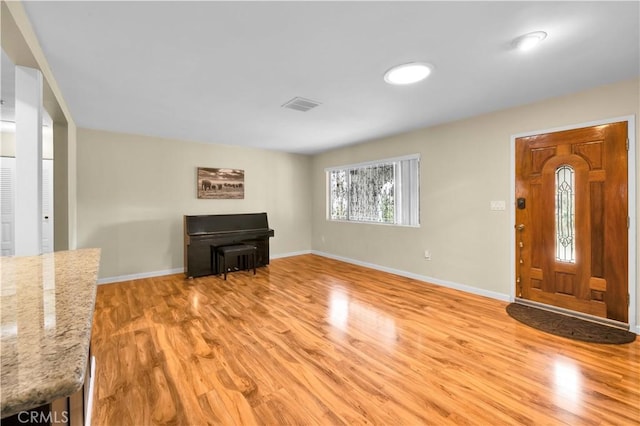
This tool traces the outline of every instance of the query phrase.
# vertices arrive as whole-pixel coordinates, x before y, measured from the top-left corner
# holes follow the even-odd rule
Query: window
[[[575,174],[573,168],[567,165],[563,165],[556,170],[556,260],[563,262],[575,263],[575,196],[574,192],[575,182]]]
[[[328,220],[380,223],[414,226],[419,226],[419,155],[406,156],[372,162],[326,169],[328,190]]]

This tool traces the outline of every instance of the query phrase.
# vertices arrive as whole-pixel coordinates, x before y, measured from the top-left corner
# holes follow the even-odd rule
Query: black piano
[[[190,277],[196,277],[220,273],[219,267],[216,263],[217,256],[213,256],[217,247],[238,244],[249,244],[257,246],[256,261],[256,266],[263,266],[269,264],[269,238],[274,236],[274,230],[268,227],[267,213],[251,213],[249,214],[193,215],[184,215],[184,254],[185,276]],[[230,263],[230,267],[237,266]]]

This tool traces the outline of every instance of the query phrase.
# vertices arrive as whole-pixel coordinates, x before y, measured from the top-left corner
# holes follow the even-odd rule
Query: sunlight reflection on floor
[[[341,287],[333,287],[331,291],[329,299],[329,311],[328,320],[330,324],[342,331],[354,334],[361,334],[371,338],[385,347],[392,350],[397,339],[397,334],[395,320],[390,316],[378,310],[365,305],[357,301],[351,300],[345,289]]]
[[[554,396],[556,404],[561,407],[565,407],[569,411],[576,413],[581,412],[582,402],[582,375],[577,365],[570,360],[566,359],[559,359],[554,361],[554,381],[553,386],[555,394]]]

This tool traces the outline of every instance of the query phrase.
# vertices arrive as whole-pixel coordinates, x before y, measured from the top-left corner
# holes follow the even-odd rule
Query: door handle
[[[516,226],[516,229],[519,231],[523,231],[525,227],[525,225],[524,224],[520,224]]]

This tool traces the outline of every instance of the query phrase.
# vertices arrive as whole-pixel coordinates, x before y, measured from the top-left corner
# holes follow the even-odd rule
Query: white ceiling
[[[26,2],[24,6],[76,123],[81,127],[216,143],[250,146],[300,153],[312,153],[578,91],[640,75],[640,2],[173,2]],[[395,64],[424,60],[436,66],[430,78],[413,86],[390,86],[383,81],[383,73]],[[537,50],[525,54],[513,49],[510,42],[518,36],[541,29],[550,35]],[[297,95],[323,104],[305,113],[280,106]]]

